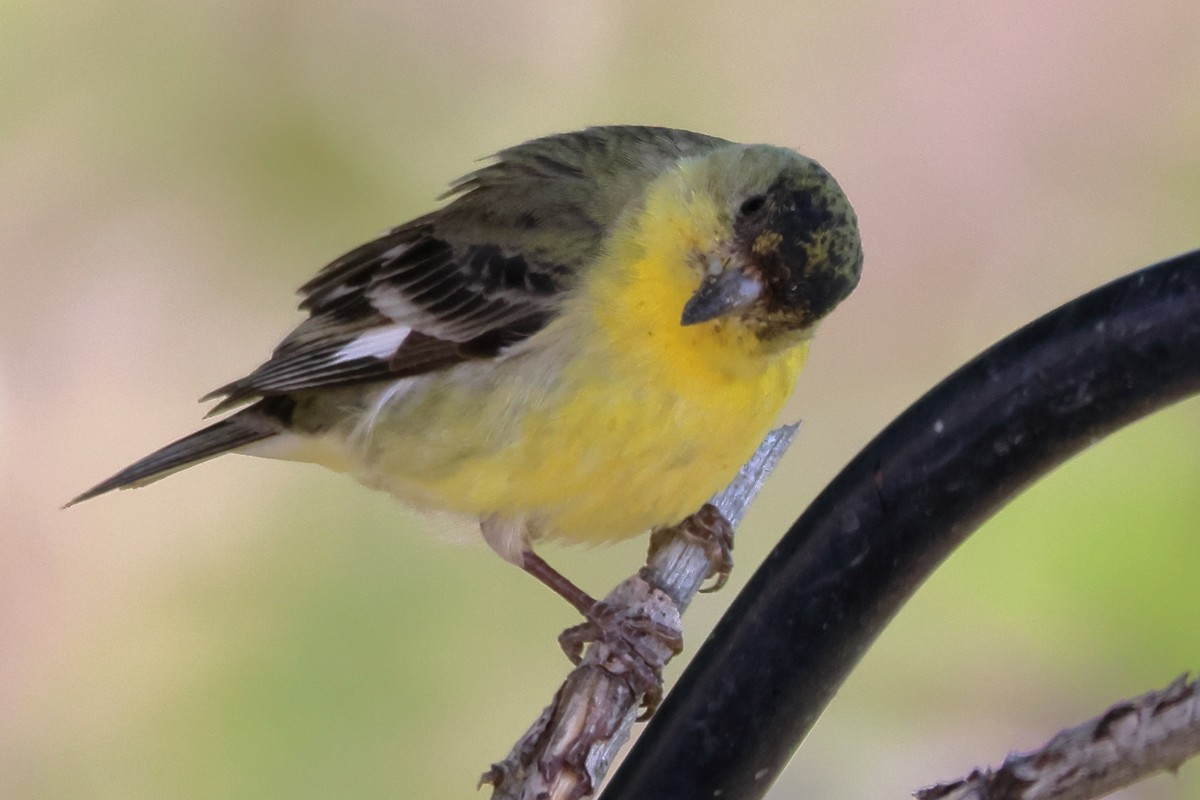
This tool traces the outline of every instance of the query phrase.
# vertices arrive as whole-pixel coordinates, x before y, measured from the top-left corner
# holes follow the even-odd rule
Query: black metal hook
[[[1193,251],[1111,282],[1048,313],[985,351],[918,400],[870,443],[810,505],[760,567],[697,654],[605,790],[603,800],[699,799],[750,800],[763,796],[868,646],[933,569],[992,513],[1043,474],[1108,433],[1200,389],[1200,251]]]

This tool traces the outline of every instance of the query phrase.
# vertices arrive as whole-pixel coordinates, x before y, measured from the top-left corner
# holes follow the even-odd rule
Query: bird
[[[844,192],[826,168],[789,147],[738,143],[692,131],[648,126],[604,126],[539,138],[502,150],[486,164],[449,185],[442,207],[396,227],[331,262],[299,289],[305,319],[286,335],[260,367],[204,396],[224,418],[150,454],[71,500],[68,506],[119,488],[140,486],[227,452],[314,463],[348,474],[416,509],[449,512],[477,520],[482,537],[502,558],[536,576],[586,615],[596,601],[543,561],[533,546],[543,540],[596,545],[676,525],[730,481],[769,429],[795,388],[817,326],[859,283],[863,260],[857,217]]]

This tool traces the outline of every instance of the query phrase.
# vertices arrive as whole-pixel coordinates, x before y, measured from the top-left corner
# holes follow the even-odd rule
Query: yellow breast
[[[461,472],[439,489],[451,493],[470,483],[470,511],[531,518],[544,535],[569,541],[595,543],[633,536],[653,527],[677,522],[726,485],[762,439],[792,391],[807,353],[807,339],[784,349],[766,349],[754,334],[734,322],[715,322],[686,327],[680,325],[681,310],[701,280],[691,262],[713,247],[719,226],[714,208],[647,207],[643,224],[617,237],[548,334],[566,340],[553,388],[537,394],[537,403],[516,402],[510,409],[520,421],[514,434],[500,451],[474,459],[469,480]],[[500,395],[525,397],[519,382],[540,380],[512,362],[514,385]]]
[[[715,208],[673,206],[665,196],[651,196],[639,224],[614,237],[602,261],[592,267],[558,318],[534,339],[525,355],[453,371],[403,400],[380,420],[369,468],[355,470],[365,480],[421,505],[484,516],[493,514],[529,522],[534,534],[574,542],[597,543],[620,539],[681,520],[728,483],[758,445],[792,391],[807,354],[807,339],[768,348],[752,333],[732,319],[685,327],[679,323],[683,307],[700,283],[694,259],[713,248],[721,227]]]

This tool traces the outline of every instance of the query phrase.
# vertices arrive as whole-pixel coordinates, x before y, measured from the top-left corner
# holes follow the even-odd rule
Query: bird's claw
[[[626,676],[631,690],[643,697],[643,720],[651,715],[662,698],[662,667],[665,661],[682,650],[682,638],[679,630],[643,613],[597,601],[585,622],[567,629],[559,637],[559,642],[569,659],[577,665],[581,662],[585,645],[591,644],[600,651],[589,651],[588,657],[613,674]]]
[[[725,586],[733,567],[732,553],[734,540],[733,526],[715,506],[709,503],[679,525],[654,531],[651,536],[650,547],[651,555],[675,536],[680,536],[702,548],[709,563],[708,577],[715,579],[710,586],[699,590],[704,593],[716,592]]]

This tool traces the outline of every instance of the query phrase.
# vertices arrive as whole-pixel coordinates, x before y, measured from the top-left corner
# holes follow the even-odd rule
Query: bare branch
[[[1009,755],[998,770],[976,770],[966,778],[933,786],[913,793],[917,800],[1091,800],[1105,795],[1159,771],[1174,771],[1186,760],[1200,753],[1200,693],[1195,680],[1189,684],[1185,673],[1165,689],[1117,703],[1105,713],[1077,727],[1060,732],[1043,747],[1030,753]]]
[[[680,615],[709,576],[716,574],[718,586],[728,568],[728,549],[732,542],[732,531],[793,439],[799,425],[782,426],[770,433],[728,488],[712,499],[711,503],[676,526],[654,535],[645,568],[613,589],[603,602],[605,613],[623,633],[620,643],[596,636],[589,623],[564,633],[564,647],[570,649],[584,638],[593,640],[548,706],[503,761],[494,765],[480,781],[494,785],[492,800],[577,800],[595,793],[621,746],[627,741],[640,708],[646,707],[648,716],[659,700],[662,667],[680,650],[682,633]]]

